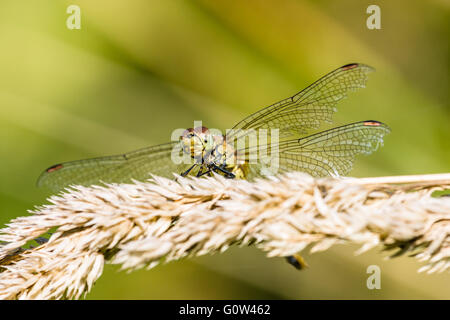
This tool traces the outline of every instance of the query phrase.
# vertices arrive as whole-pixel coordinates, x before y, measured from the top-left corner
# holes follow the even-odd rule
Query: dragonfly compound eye
[[[194,131],[198,134],[209,134],[209,129],[207,127],[203,126],[199,127],[194,128]]]
[[[192,138],[194,135],[194,130],[193,128],[189,128],[185,130],[184,131],[180,137],[180,141],[181,140],[185,138]]]

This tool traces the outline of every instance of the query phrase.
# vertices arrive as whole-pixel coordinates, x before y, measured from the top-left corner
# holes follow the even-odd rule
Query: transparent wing
[[[236,139],[246,134],[245,129],[280,129],[280,137],[284,137],[306,133],[311,130],[319,127],[322,121],[331,122],[333,113],[336,112],[336,106],[339,101],[347,96],[348,91],[354,91],[359,88],[364,88],[366,83],[368,74],[375,70],[371,67],[363,64],[353,63],[341,67],[329,73],[295,95],[263,109],[249,116],[238,123],[227,134],[227,139]]]
[[[128,153],[120,155],[111,156],[87,159],[63,163],[52,166],[43,172],[40,176],[37,183],[39,187],[45,187],[54,191],[57,191],[69,185],[85,185],[98,184],[101,182],[113,183],[111,182],[122,183],[131,182],[131,179],[141,180],[145,180],[151,177],[150,174],[173,178],[173,173],[182,173],[189,164],[177,164],[171,160],[172,153],[179,156],[182,152],[178,142],[169,143],[153,146]]]
[[[302,171],[316,177],[347,175],[350,171],[357,154],[369,154],[376,150],[379,145],[383,143],[383,137],[390,132],[390,128],[386,125],[380,122],[371,120],[353,123],[328,130],[299,139],[289,140],[283,141],[276,145],[259,146],[259,154],[258,163],[253,164],[249,164],[249,168],[248,179],[289,171]],[[243,153],[239,151],[239,154],[248,154],[255,150],[247,150]]]

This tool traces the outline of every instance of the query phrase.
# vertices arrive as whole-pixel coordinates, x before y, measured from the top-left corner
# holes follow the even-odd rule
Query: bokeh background
[[[449,50],[449,2],[445,0],[421,1],[363,1],[359,0],[321,1],[236,0],[160,1],[138,0],[33,1],[1,0],[0,18],[0,221],[2,225],[45,201],[48,193],[35,187],[35,182],[41,171],[54,163],[88,157],[121,153],[150,145],[168,141],[173,128],[191,127],[195,119],[210,127],[226,129],[250,113],[293,94],[331,70],[349,62],[363,62],[375,67],[378,71],[370,77],[367,88],[352,94],[338,105],[339,111],[335,116],[335,125],[369,119],[380,120],[390,125],[393,131],[385,140],[385,146],[370,157],[359,157],[352,172],[352,176],[371,176],[449,172],[450,165]],[[222,254],[180,261],[128,274],[109,264],[86,299],[257,299],[261,298],[412,299],[450,299],[450,274],[425,275],[416,273],[421,264],[408,257],[385,261],[379,248],[359,256],[354,256],[355,246],[338,246],[324,252],[305,256],[311,268],[299,273],[282,259],[269,259],[255,248],[234,248]],[[366,9],[371,3],[381,6],[382,30],[368,30]],[[382,271],[381,290],[368,290],[366,268],[372,264],[380,266]],[[81,7],[81,30],[68,30],[66,7],[75,3]]]

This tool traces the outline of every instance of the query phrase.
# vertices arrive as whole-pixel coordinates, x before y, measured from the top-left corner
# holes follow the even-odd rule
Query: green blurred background
[[[423,1],[363,1],[359,0],[321,1],[270,0],[246,1],[150,1],[146,0],[110,1],[34,1],[2,0],[0,14],[0,221],[2,225],[45,201],[48,193],[35,187],[35,181],[42,170],[54,163],[88,157],[121,153],[150,145],[169,141],[173,128],[191,127],[194,120],[202,120],[207,127],[228,128],[248,114],[295,93],[334,68],[350,62],[363,62],[375,67],[378,71],[370,77],[367,88],[352,94],[338,105],[339,111],[335,116],[335,125],[373,118],[389,124],[393,131],[385,140],[385,146],[370,157],[359,157],[352,176],[372,176],[448,172],[450,165],[449,50],[449,2],[445,0]],[[355,246],[337,246],[325,252],[306,256],[310,269],[299,273],[282,259],[269,259],[255,248],[234,248],[222,254],[181,261],[131,273],[119,272],[117,266],[108,265],[87,299],[213,299],[305,298],[396,299],[405,298],[450,299],[450,274],[425,275],[416,273],[420,265],[412,258],[405,257],[386,261],[378,248],[359,256],[354,256]],[[371,3],[381,6],[382,30],[368,30],[366,9]],[[366,268],[372,264],[380,265],[382,273],[381,290],[368,290]],[[75,3],[81,7],[81,30],[68,30],[66,7]]]

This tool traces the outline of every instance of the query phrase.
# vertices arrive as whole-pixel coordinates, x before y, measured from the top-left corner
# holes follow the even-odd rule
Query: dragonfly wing
[[[383,143],[383,137],[390,132],[390,128],[386,125],[377,121],[363,121],[346,125],[328,130],[299,139],[282,141],[277,146],[266,146],[264,155],[258,159],[258,163],[254,165],[250,164],[248,179],[289,171],[302,171],[316,177],[347,175],[350,172],[356,155],[361,154],[369,154],[377,150],[378,146]]]
[[[368,74],[375,70],[371,67],[363,64],[353,63],[341,67],[329,73],[295,95],[263,109],[249,116],[238,123],[227,134],[227,138],[231,138],[236,139],[246,134],[244,129],[280,129],[280,137],[284,137],[306,133],[311,130],[318,128],[322,121],[331,122],[333,113],[336,112],[336,106],[339,101],[346,97],[349,91],[354,91],[359,88],[364,88],[367,80]]]
[[[111,183],[125,183],[130,182],[134,179],[139,180],[145,180],[151,177],[151,174],[172,178],[174,173],[180,174],[189,165],[176,163],[171,159],[172,153],[180,155],[181,149],[178,142],[174,142],[165,144],[154,146],[120,155],[111,156],[81,160],[63,163],[52,166],[43,172],[39,178],[37,183],[39,187],[45,187],[54,191],[57,191],[69,185],[86,185],[98,184],[102,182]]]

